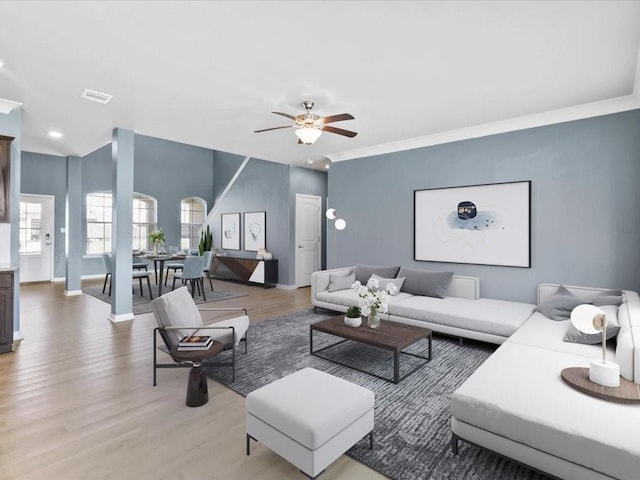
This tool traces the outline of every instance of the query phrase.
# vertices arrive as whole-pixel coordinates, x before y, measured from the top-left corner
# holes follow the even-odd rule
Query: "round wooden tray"
[[[589,369],[580,367],[564,368],[561,373],[561,377],[567,384],[584,393],[600,398],[611,401],[623,403],[636,403],[640,402],[640,385],[620,377],[620,387],[607,387],[594,383],[589,380]]]

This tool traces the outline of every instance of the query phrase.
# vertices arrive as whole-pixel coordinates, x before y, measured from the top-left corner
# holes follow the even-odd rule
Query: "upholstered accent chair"
[[[191,367],[191,363],[185,363],[174,359],[174,363],[168,364],[159,364],[157,358],[157,338],[159,334],[170,355],[172,351],[183,337],[195,334],[212,336],[215,341],[220,342],[225,345],[225,350],[232,350],[231,361],[227,362],[210,363],[211,366],[230,366],[232,370],[232,381],[235,381],[235,370],[236,348],[244,341],[244,351],[247,352],[247,339],[250,322],[246,308],[198,308],[186,287],[181,287],[159,297],[152,302],[153,311],[158,326],[154,329],[153,340],[153,385],[156,386],[156,368]],[[239,316],[212,323],[204,324],[200,311],[229,312],[239,312]]]

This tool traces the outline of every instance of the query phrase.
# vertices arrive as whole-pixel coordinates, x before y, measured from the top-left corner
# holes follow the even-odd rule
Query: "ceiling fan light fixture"
[[[307,144],[312,144],[321,136],[322,132],[320,129],[312,127],[302,127],[295,130],[295,133],[302,143]]]

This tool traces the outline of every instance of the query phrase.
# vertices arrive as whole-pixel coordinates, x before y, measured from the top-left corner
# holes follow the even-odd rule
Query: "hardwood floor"
[[[108,321],[109,305],[88,295],[64,297],[62,283],[22,285],[20,290],[21,330],[25,338],[13,353],[0,355],[0,479],[119,479],[302,479],[307,478],[294,467],[259,443],[253,443],[251,456],[245,456],[245,422],[244,397],[209,379],[209,404],[191,409],[184,404],[188,369],[163,369],[158,371],[158,386],[152,387],[152,329],[156,326],[153,314],[138,315],[134,321],[115,325]],[[214,281],[214,287],[247,293],[245,297],[216,302],[216,306],[246,306],[252,322],[311,308],[309,288],[287,291]],[[321,479],[380,479],[386,477],[343,455],[322,474]],[[101,284],[102,280],[83,281],[83,286]]]

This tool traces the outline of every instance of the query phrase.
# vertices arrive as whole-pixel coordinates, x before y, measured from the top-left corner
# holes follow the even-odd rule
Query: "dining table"
[[[154,262],[154,270],[156,282],[158,285],[158,297],[162,295],[163,282],[164,268],[165,261],[180,260],[184,260],[186,257],[186,255],[178,254],[146,254],[139,257]]]

